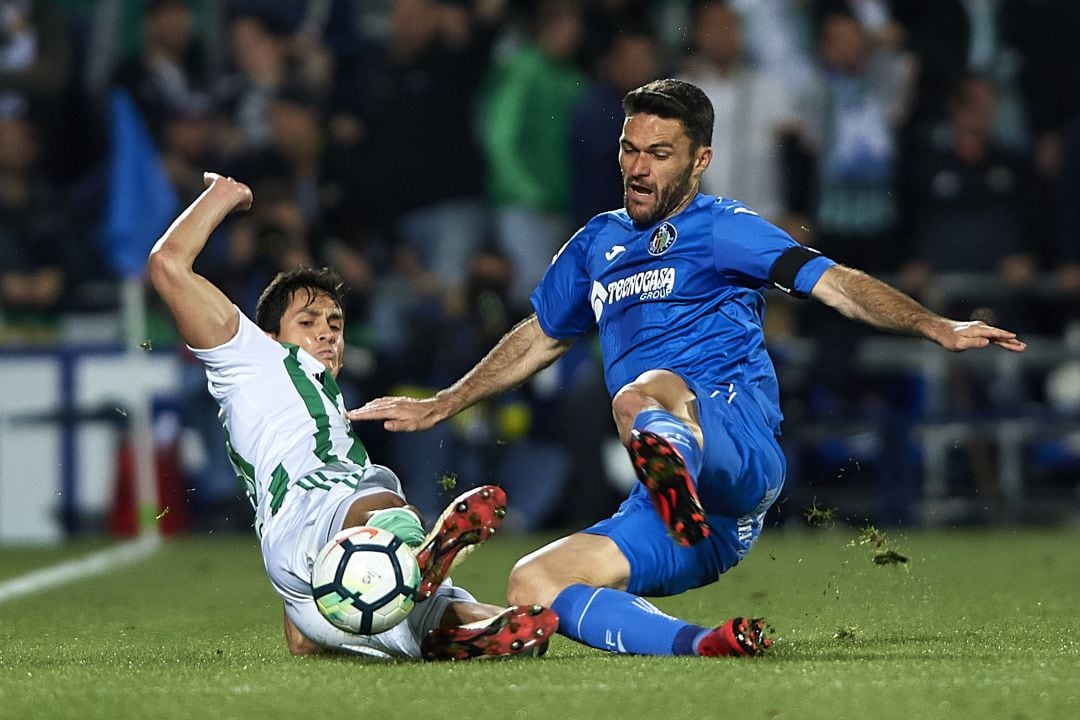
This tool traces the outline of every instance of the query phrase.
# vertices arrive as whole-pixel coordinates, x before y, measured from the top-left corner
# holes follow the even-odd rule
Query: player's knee
[[[656,401],[645,393],[640,387],[634,384],[628,384],[619,390],[612,399],[612,410],[615,421],[620,430],[627,432],[637,415],[644,409],[657,406]]]
[[[507,600],[510,605],[518,605],[537,604],[549,606],[566,584],[550,573],[543,563],[526,558],[519,561],[511,571],[508,583]]]

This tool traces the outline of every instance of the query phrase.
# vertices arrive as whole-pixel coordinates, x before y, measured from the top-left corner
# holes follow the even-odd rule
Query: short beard
[[[658,191],[658,200],[651,212],[640,218],[630,215],[636,226],[648,227],[667,217],[677,208],[688,199],[692,186],[692,165],[688,165],[685,171],[667,188],[663,192]],[[629,187],[624,178],[624,205],[629,215],[630,211],[629,194]]]

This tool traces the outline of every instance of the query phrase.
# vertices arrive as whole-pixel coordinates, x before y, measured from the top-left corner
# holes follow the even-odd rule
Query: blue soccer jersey
[[[607,386],[611,395],[649,369],[668,369],[687,379],[698,391],[735,384],[755,397],[774,432],[778,433],[781,417],[776,373],[766,350],[763,336],[764,288],[775,286],[797,295],[807,295],[833,261],[818,254],[806,260],[806,253],[795,263],[789,287],[778,281],[777,260],[799,246],[791,237],[736,200],[700,194],[682,212],[646,229],[636,228],[624,209],[598,215],[577,232],[559,252],[531,299],[542,329],[551,337],[562,339],[582,336],[594,323],[598,324]]]

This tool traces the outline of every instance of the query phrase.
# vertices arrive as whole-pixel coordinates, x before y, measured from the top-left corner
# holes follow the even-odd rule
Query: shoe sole
[[[503,659],[515,657],[539,657],[545,653],[550,637],[558,630],[558,617],[554,611],[539,605],[513,606],[486,623],[448,628],[437,628],[428,632],[421,644],[421,655],[424,659],[433,661],[483,659]]]
[[[433,528],[415,554],[421,574],[421,580],[415,602],[422,602],[429,598],[455,567],[464,557],[466,551],[487,540],[496,532],[506,511],[506,494],[499,486],[487,485],[469,491],[456,498],[439,517]]]
[[[681,456],[668,440],[650,431],[632,430],[629,451],[638,478],[647,489],[654,506],[667,528],[672,539],[680,545],[688,547],[704,540],[710,533],[705,514],[689,473]]]

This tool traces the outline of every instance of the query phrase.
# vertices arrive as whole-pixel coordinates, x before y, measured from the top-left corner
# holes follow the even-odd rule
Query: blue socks
[[[696,482],[701,466],[703,457],[702,450],[696,439],[684,422],[665,410],[659,409],[651,409],[640,412],[634,419],[633,428],[639,430],[647,430],[665,438],[679,451],[688,470]]]
[[[576,584],[562,590],[552,604],[552,609],[560,616],[559,633],[592,647],[618,653],[649,655],[696,655],[699,641],[712,630],[667,615],[643,598],[620,590]],[[686,424],[670,413],[660,408],[641,411],[634,419],[633,428],[652,432],[667,439],[679,452],[690,474],[696,481],[703,459],[702,449]]]
[[[551,607],[559,615],[559,633],[592,647],[618,653],[650,655],[695,655],[698,642],[710,629],[688,623],[663,613],[645,599],[620,590],[575,584],[567,587],[555,599]]]

